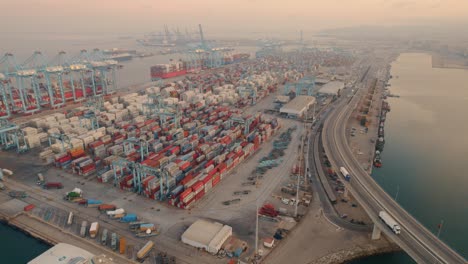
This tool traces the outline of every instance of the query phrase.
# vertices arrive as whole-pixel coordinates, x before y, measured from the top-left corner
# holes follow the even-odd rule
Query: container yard
[[[11,168],[15,172],[8,187],[14,198],[31,199],[31,204],[36,205],[28,214],[58,229],[65,229],[83,239],[130,260],[152,263],[157,259],[174,259],[179,263],[225,263],[224,257],[246,259],[253,257],[254,241],[251,224],[258,212],[262,227],[259,233],[261,238],[272,237],[279,242],[306,212],[312,198],[304,177],[304,149],[297,148],[308,133],[302,122],[304,116],[313,117],[316,102],[309,87],[293,90],[301,105],[292,118],[285,118],[279,114],[267,114],[264,110],[274,108],[276,97],[289,97],[291,91],[285,88],[286,84],[297,83],[296,87],[302,86],[312,73],[310,68],[299,67],[296,57],[286,54],[281,56],[266,56],[260,59],[247,60],[248,56],[240,55],[230,65],[176,78],[156,76],[153,85],[130,93],[88,100],[80,106],[21,119],[21,123],[15,124],[15,133],[4,133],[11,142],[5,141],[11,151],[0,153],[5,161],[18,159]],[[207,217],[221,223],[231,231],[220,240],[214,232],[205,245],[215,238],[219,240],[214,247],[207,245],[204,254],[197,253],[191,242],[184,244],[180,237],[192,223]],[[311,65],[314,60],[332,65],[332,61],[325,61],[322,54],[312,52],[303,58]],[[175,69],[185,69],[184,62],[174,62],[175,67],[158,70],[152,68],[151,73],[171,72]],[[12,155],[16,146],[27,148],[21,156]],[[44,197],[54,202],[49,204],[41,202]],[[27,173],[24,168],[25,164],[33,165]],[[259,200],[258,210],[253,202]]]

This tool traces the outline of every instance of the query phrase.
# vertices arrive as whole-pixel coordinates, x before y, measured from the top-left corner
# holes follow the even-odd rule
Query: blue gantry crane
[[[186,54],[187,68],[191,71],[197,71],[203,69],[220,67],[228,62],[225,58],[229,57],[232,49],[227,48],[223,47],[213,47],[209,45],[204,36],[203,29],[201,23],[199,26],[200,44],[194,48],[189,50]]]
[[[295,94],[296,96],[301,95],[307,95],[311,96],[314,94],[315,90],[315,77],[311,76],[307,76],[309,77],[304,77],[294,83],[287,83],[284,87],[284,94],[289,95],[290,92],[294,89]]]
[[[142,162],[145,158],[145,157],[149,155],[149,145],[147,141],[142,139],[139,139],[134,137],[130,137],[130,138],[124,140],[123,144],[124,152],[127,156],[133,152],[136,151],[135,146],[139,147],[138,151],[140,152],[140,161]]]
[[[23,131],[15,124],[11,122],[4,118],[0,120],[0,145],[1,149],[5,150],[9,150],[15,148],[16,148],[17,153],[21,153],[27,151],[28,147]]]
[[[48,135],[48,139],[49,145],[50,147],[53,143],[53,139],[56,143],[58,141],[61,145],[61,152],[65,152],[66,150],[65,144],[67,144],[69,150],[73,148],[69,137],[66,135],[64,134],[52,133]]]

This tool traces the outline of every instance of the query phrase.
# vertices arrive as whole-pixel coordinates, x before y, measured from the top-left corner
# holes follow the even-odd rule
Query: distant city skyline
[[[193,28],[200,23],[207,27],[212,33],[227,30],[234,32],[252,32],[256,31],[277,32],[296,30],[317,31],[330,28],[365,25],[403,25],[468,23],[468,1],[464,0],[354,0],[350,1],[332,0],[323,1],[309,0],[291,0],[287,1],[269,0],[159,0],[99,0],[64,1],[60,0],[28,0],[24,1],[2,1],[3,13],[0,20],[3,26],[0,32],[84,32],[139,33],[160,29],[164,23],[172,27]]]

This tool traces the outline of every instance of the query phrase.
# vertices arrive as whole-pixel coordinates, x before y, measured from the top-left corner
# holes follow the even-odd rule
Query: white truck
[[[340,171],[345,179],[345,180],[349,182],[351,178],[350,174],[349,173],[346,169],[347,168],[341,167],[340,166]]]
[[[90,227],[89,232],[91,238],[95,238],[98,232],[99,228],[99,223],[97,222],[93,222]]]
[[[401,233],[401,229],[399,225],[389,214],[384,211],[380,211],[379,214],[379,218],[397,235]]]
[[[114,215],[123,214],[125,213],[125,210],[122,208],[118,208],[120,209],[117,209],[113,211],[107,211],[106,214],[111,217]]]

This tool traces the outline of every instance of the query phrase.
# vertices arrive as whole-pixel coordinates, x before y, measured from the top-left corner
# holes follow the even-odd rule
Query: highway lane
[[[317,123],[312,131],[309,135],[307,144],[308,148],[306,161],[307,163],[306,167],[310,169],[311,176],[309,180],[313,187],[313,189],[318,195],[320,200],[320,204],[326,217],[335,224],[343,228],[356,231],[367,232],[372,230],[372,228],[366,225],[361,225],[352,223],[340,217],[332,204],[329,199],[327,195],[321,182],[320,177],[327,177],[319,174],[324,174],[319,158],[319,147],[320,134],[317,128],[321,123]]]
[[[322,137],[325,149],[331,162],[335,168],[342,166],[346,167],[352,176],[351,182],[347,184],[349,189],[380,229],[419,263],[466,263],[465,259],[454,251],[418,222],[393,200],[372,178],[361,166],[350,149],[346,137],[345,130],[346,124],[359,98],[356,96],[350,100],[346,99],[342,99],[325,122]],[[385,210],[397,220],[402,227],[402,234],[398,236],[392,233],[378,218],[377,213],[382,210]]]

